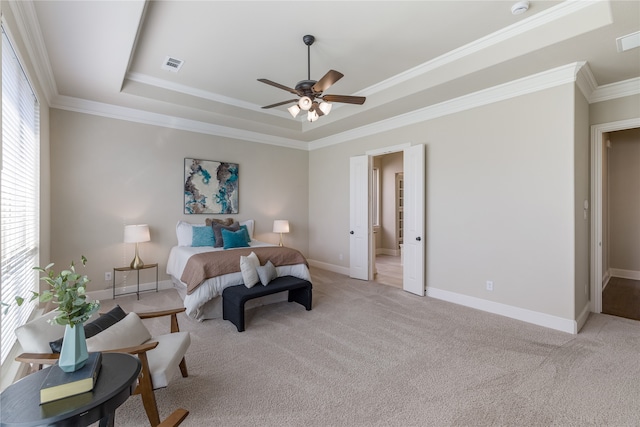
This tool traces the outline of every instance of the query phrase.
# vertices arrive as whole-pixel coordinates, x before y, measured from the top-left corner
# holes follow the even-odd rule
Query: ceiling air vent
[[[167,56],[164,61],[161,68],[165,70],[168,70],[174,72],[178,72],[182,66],[184,62],[183,60],[178,59],[168,56]]]

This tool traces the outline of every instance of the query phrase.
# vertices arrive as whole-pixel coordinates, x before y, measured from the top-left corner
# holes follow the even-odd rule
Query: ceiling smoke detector
[[[512,6],[511,11],[512,15],[519,15],[527,11],[529,7],[529,1],[520,1]]]

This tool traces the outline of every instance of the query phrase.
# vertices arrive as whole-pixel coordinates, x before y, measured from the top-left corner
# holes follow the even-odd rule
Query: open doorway
[[[640,241],[638,237],[640,233],[640,128],[632,128],[603,134],[604,145],[603,154],[603,198],[602,221],[603,233],[602,246],[604,281],[603,279],[602,309],[603,313],[636,320],[640,320]]]
[[[640,127],[640,118],[635,118],[596,125],[591,126],[591,202],[592,210],[591,233],[591,291],[590,295],[591,311],[597,313],[602,313],[602,302],[603,291],[611,275],[611,268],[609,264],[609,239],[608,218],[609,212],[608,207],[609,203],[607,193],[608,186],[607,157],[607,143],[608,133]]]
[[[379,283],[400,288],[403,288],[403,257],[404,211],[404,171],[403,167],[404,157],[403,151],[395,152],[373,157],[372,196],[372,218],[375,248],[374,253],[374,280]]]

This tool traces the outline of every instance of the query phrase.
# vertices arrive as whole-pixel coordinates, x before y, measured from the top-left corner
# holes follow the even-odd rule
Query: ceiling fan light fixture
[[[300,108],[301,109],[307,111],[311,108],[312,104],[312,100],[308,96],[304,96],[302,97],[301,97],[298,103],[298,105]]]
[[[318,107],[322,112],[324,115],[328,115],[330,113],[332,106],[333,105],[327,102],[323,101],[319,104],[319,107]]]
[[[317,120],[319,117],[316,111],[314,110],[312,111],[308,111],[307,118],[309,122],[313,122]]]
[[[297,118],[296,117],[299,113],[301,111],[300,107],[296,104],[288,108],[289,113],[291,114],[293,118]]]

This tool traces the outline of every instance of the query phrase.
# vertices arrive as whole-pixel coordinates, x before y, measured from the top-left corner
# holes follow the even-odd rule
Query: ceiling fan
[[[308,48],[308,78],[297,83],[294,89],[266,79],[257,79],[259,81],[267,84],[287,91],[299,97],[298,99],[292,99],[261,107],[267,109],[291,103],[296,103],[287,109],[291,114],[295,118],[300,111],[304,110],[308,112],[307,119],[312,122],[316,120],[321,116],[329,114],[331,107],[330,102],[336,102],[362,105],[367,98],[359,96],[333,95],[322,93],[344,76],[343,74],[334,70],[329,70],[319,81],[311,80],[310,75],[310,46],[315,42],[315,37],[311,35],[304,35],[303,41]]]

